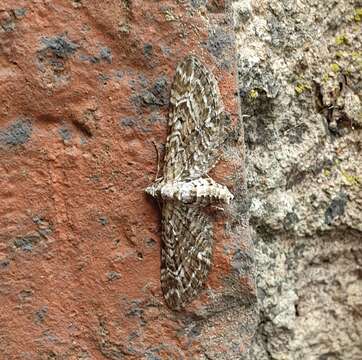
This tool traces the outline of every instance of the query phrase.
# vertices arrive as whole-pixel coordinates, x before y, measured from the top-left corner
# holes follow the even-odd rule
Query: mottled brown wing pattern
[[[195,296],[205,281],[211,265],[212,251],[212,226],[207,216],[198,207],[189,207],[180,203],[166,202],[163,207],[162,212],[162,236],[163,244],[161,258],[162,263],[161,268],[161,285],[167,304],[174,309],[180,309]]]
[[[190,179],[199,177],[207,173],[216,161],[216,155],[220,144],[225,137],[224,125],[226,117],[223,107],[216,79],[212,73],[194,56],[188,56],[178,65],[171,91],[169,122],[170,131],[166,143],[164,174],[164,181]]]

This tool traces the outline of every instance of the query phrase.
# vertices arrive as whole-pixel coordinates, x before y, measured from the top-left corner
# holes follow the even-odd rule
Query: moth
[[[180,310],[197,294],[205,282],[212,263],[213,239],[212,223],[204,208],[211,205],[229,204],[233,196],[226,186],[219,184],[209,177],[208,173],[217,163],[221,146],[226,140],[231,117],[224,109],[217,82],[214,76],[196,56],[188,56],[178,64],[171,89],[169,117],[168,121],[169,133],[166,143],[163,176],[145,189],[146,193],[160,200],[162,207],[161,285],[165,300],[170,308]]]

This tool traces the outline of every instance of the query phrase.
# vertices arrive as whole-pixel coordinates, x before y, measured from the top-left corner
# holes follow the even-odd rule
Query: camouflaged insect
[[[216,79],[210,71],[194,56],[188,56],[178,64],[171,91],[170,110],[168,125],[170,130],[167,138],[163,176],[144,191],[162,201],[162,239],[161,262],[161,285],[167,304],[174,309],[180,309],[196,295],[205,282],[212,263],[213,231],[209,217],[203,210],[207,205],[228,204],[233,197],[227,187],[217,183],[206,174],[216,165],[220,148],[226,138],[226,126],[229,122],[229,115],[224,110]]]

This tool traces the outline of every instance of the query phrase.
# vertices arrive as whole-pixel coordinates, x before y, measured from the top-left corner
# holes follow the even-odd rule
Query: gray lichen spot
[[[342,192],[338,195],[338,196],[334,198],[329,206],[326,210],[325,215],[325,223],[329,225],[330,225],[335,218],[344,214],[345,208],[347,201],[347,194]]]
[[[295,126],[290,130],[292,131],[287,131],[287,137],[288,137],[291,144],[301,144],[303,141],[303,136],[308,130],[308,126],[305,124],[302,123],[297,126]]]
[[[246,274],[250,273],[253,262],[252,257],[250,254],[240,251],[242,250],[237,250],[234,254],[232,260],[232,267],[240,274]]]
[[[283,221],[284,226],[285,230],[289,230],[293,229],[296,224],[298,223],[299,219],[296,213],[294,212],[291,212],[287,213]]]
[[[266,97],[272,99],[276,98],[280,90],[281,85],[277,75],[269,64],[264,64],[260,58],[253,56],[239,58],[239,73],[240,95],[243,96],[250,96],[252,90],[256,91],[257,96],[261,95],[261,90],[265,93]]]
[[[109,64],[112,63],[112,54],[111,50],[107,47],[102,47],[99,52],[99,55],[100,59],[107,61]]]
[[[0,146],[15,146],[24,144],[30,139],[32,132],[32,123],[27,119],[19,119],[7,128],[3,130],[0,130]]]
[[[53,55],[63,59],[67,58],[75,53],[79,47],[80,46],[71,41],[64,35],[58,35],[60,36],[50,37],[43,37],[41,40],[45,47],[43,50],[47,50],[47,49],[51,51]]]
[[[224,54],[225,50],[230,49],[233,45],[233,38],[230,32],[225,31],[225,29],[221,27],[215,27],[217,28],[212,28],[209,32],[208,37],[207,48],[210,53],[221,60]]]

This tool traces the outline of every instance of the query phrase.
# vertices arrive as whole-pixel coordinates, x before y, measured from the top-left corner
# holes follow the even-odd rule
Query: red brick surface
[[[255,290],[249,271],[242,266],[251,250],[247,234],[247,224],[241,210],[243,202],[243,162],[240,132],[234,131],[235,140],[214,173],[214,178],[230,186],[237,199],[224,215],[216,214],[214,264],[205,291],[182,313],[172,312],[165,306],[160,288],[160,218],[157,204],[145,196],[143,189],[154,180],[156,169],[156,155],[152,140],[162,149],[167,132],[166,121],[170,88],[176,63],[189,53],[196,54],[213,71],[218,80],[226,109],[231,113],[236,129],[239,115],[232,30],[228,13],[222,1],[181,1],[122,0],[96,1],[47,0],[19,1],[3,0],[0,5],[0,318],[0,359],[161,359],[216,358],[218,353],[230,354],[230,358],[245,349],[252,333]]]

